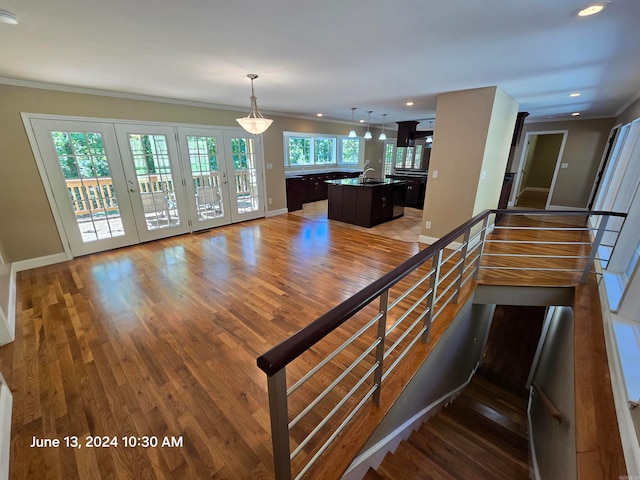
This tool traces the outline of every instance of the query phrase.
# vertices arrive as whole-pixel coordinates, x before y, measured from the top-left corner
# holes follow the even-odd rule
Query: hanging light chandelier
[[[348,135],[349,138],[356,138],[357,136],[356,132],[354,128],[354,115],[356,108],[357,107],[351,107],[352,114],[351,129]]]
[[[254,88],[253,81],[258,78],[258,74],[247,74],[247,76],[251,81],[251,95],[250,99],[251,103],[250,110],[248,116],[236,119],[236,120],[247,132],[258,135],[266,131],[272,123],[274,121],[263,117],[257,106],[256,97],[254,93]]]
[[[367,130],[364,135],[364,139],[366,139],[367,140],[372,138],[372,135],[370,131],[370,116],[372,112],[373,111],[367,111],[368,115],[367,126]]]
[[[385,132],[385,117],[387,116],[386,112],[385,114],[382,114],[382,121],[383,119],[382,127],[382,131],[377,139],[383,141],[387,139]]]

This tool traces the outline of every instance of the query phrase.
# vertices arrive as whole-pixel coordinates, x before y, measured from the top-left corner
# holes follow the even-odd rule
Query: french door
[[[140,241],[148,241],[189,232],[189,216],[185,194],[183,177],[181,171],[174,128],[170,127],[129,124],[116,124],[115,129],[122,157],[129,195]]]
[[[57,120],[30,118],[31,126],[42,163],[43,179],[50,187],[52,206],[58,213],[73,257],[264,216],[262,171],[258,140],[240,129],[221,129],[156,125]]]
[[[188,127],[178,127],[178,137],[187,173],[186,194],[189,199],[189,208],[193,231],[261,217],[264,211],[261,161],[258,161],[256,139],[239,129],[228,130]]]
[[[52,208],[56,208],[73,256],[92,253],[138,243],[139,239],[127,187],[127,183],[114,130],[111,124],[89,122],[31,119],[31,123],[44,168],[43,180],[48,182],[53,199]]]

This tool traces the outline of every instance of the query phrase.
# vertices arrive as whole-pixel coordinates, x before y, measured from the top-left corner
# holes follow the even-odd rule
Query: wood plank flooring
[[[79,258],[18,274],[16,342],[0,348],[0,368],[14,395],[10,473],[12,479],[56,478],[103,479],[175,478],[264,479],[273,477],[266,379],[255,363],[256,357],[416,253],[421,246],[344,228],[329,222],[284,215]],[[181,438],[182,447],[125,447],[124,437]],[[323,478],[336,478],[359,448],[347,433],[346,446]],[[33,437],[63,440],[74,435],[84,447],[29,448]],[[86,448],[85,439],[89,434],[119,439],[119,446]],[[406,378],[399,376],[384,395],[400,390]],[[436,341],[447,326],[444,318],[431,332]],[[354,425],[357,430],[380,415],[380,411]],[[434,343],[417,348],[427,356]],[[420,364],[411,360],[408,371]]]
[[[376,470],[370,469],[363,480],[427,479],[528,480],[529,474],[526,405],[526,400],[476,375],[462,394],[411,434],[407,441],[402,441],[394,453],[388,454]]]
[[[0,368],[14,395],[10,474],[12,479],[168,478],[264,479],[273,477],[266,378],[256,365],[255,358],[418,251],[419,246],[288,216],[281,216],[83,257],[60,264],[19,273],[18,280],[16,342],[0,348]],[[125,447],[122,436],[182,437],[183,447]],[[33,436],[61,440],[76,435],[85,448],[29,448]],[[89,434],[119,439],[118,447],[86,448],[85,439]]]

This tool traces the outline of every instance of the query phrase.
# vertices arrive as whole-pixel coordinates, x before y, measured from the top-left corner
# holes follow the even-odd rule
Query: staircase
[[[376,470],[369,469],[364,480],[455,479],[494,480],[498,479],[525,480],[529,478],[526,399],[502,388],[477,375],[458,398],[431,418],[410,436],[407,441],[402,441],[394,453],[389,453]]]

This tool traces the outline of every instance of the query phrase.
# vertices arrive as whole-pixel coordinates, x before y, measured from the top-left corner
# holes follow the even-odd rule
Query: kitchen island
[[[363,182],[356,178],[327,180],[328,188],[328,218],[369,228],[404,215],[404,211],[407,182],[390,179],[367,179]]]

